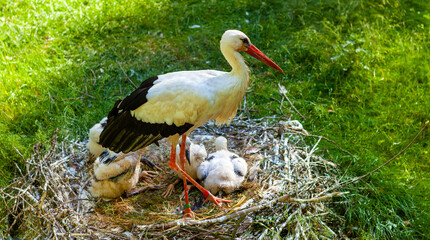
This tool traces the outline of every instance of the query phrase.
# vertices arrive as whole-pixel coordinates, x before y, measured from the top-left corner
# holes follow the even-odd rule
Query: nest
[[[181,212],[184,203],[179,197],[182,189],[178,189],[170,199],[161,198],[162,190],[149,191],[132,198],[121,198],[108,202],[93,198],[87,191],[90,183],[92,166],[85,148],[85,143],[68,139],[58,142],[56,134],[52,137],[49,148],[42,151],[40,145],[36,145],[31,158],[25,160],[25,169],[19,169],[20,175],[7,187],[0,189],[0,196],[4,205],[0,226],[5,236],[17,236],[30,239],[40,238],[63,239],[77,238],[90,239],[118,239],[153,238],[186,239],[190,238],[229,239],[233,238],[250,239],[284,238],[289,239],[311,239],[340,237],[341,218],[330,209],[335,200],[346,192],[337,192],[339,172],[335,164],[319,156],[318,145],[322,138],[307,138],[308,134],[297,121],[284,122],[267,118],[255,120],[245,120],[235,119],[234,124],[217,128],[213,123],[209,123],[194,131],[190,137],[195,142],[205,144],[209,152],[213,152],[211,143],[216,136],[223,135],[228,139],[228,149],[242,156],[248,161],[249,170],[245,180],[241,187],[231,194],[223,197],[235,201],[224,211],[208,203],[196,212],[196,220],[183,220]],[[158,146],[148,146],[147,157],[164,169],[154,180],[153,184],[166,184],[177,176],[167,167],[170,148],[167,143],[162,143]],[[199,201],[201,194],[196,190],[190,192],[191,201]],[[314,140],[312,145],[307,144],[306,139]]]

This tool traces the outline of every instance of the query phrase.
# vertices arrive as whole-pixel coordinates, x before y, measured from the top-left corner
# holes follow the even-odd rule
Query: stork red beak
[[[284,71],[275,63],[270,59],[262,52],[256,47],[255,46],[251,44],[251,45],[246,52],[257,59],[271,67],[282,72]]]

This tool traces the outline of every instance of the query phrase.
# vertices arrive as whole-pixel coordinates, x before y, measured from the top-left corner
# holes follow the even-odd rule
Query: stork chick
[[[107,123],[107,117],[105,117],[98,123],[93,126],[89,131],[89,140],[86,146],[89,151],[90,159],[92,159],[97,158],[100,154],[106,150],[106,148],[102,147],[99,143],[99,141],[100,135]]]
[[[149,165],[153,164],[148,160],[141,157],[142,150],[125,154],[122,153],[118,154],[109,150],[105,150],[96,160],[94,164],[94,174],[91,186],[89,190],[93,196],[107,199],[111,199],[119,197],[123,194],[127,197],[137,194],[148,189],[158,189],[160,186],[148,186],[134,190],[133,190],[141,177],[142,178],[148,179],[155,176],[155,172],[144,171],[140,174],[140,167],[141,161]]]
[[[214,194],[222,191],[227,194],[232,192],[239,187],[244,180],[247,170],[247,164],[245,160],[237,155],[227,150],[227,140],[223,137],[218,137],[215,142],[215,146],[216,152],[210,154],[202,164],[198,167],[197,174],[198,178],[202,181],[203,186],[208,190]]]
[[[203,145],[194,144],[189,138],[187,138],[185,148],[185,157],[186,161],[183,169],[189,176],[196,180],[197,180],[197,169],[207,156],[207,151]],[[163,195],[163,197],[169,197],[174,191],[175,185],[180,182],[178,178],[174,183],[170,184]],[[180,138],[179,143],[176,147],[176,161],[178,165],[182,168],[179,154],[182,141]],[[177,177],[184,178],[179,172]],[[188,185],[188,192],[193,185]],[[183,195],[185,194],[181,194],[181,196]]]
[[[202,145],[195,144],[188,138],[186,139],[185,154],[186,160],[185,167],[184,169],[186,173],[194,179],[197,179],[197,169],[207,156],[207,152],[204,146]],[[179,153],[182,142],[182,139],[180,139],[179,143],[176,147],[176,160],[177,164],[181,164],[180,162],[180,158]],[[182,175],[178,173],[179,176],[182,177]]]

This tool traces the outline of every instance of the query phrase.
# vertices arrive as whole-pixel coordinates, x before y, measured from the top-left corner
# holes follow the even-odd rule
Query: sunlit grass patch
[[[245,56],[252,73],[252,83],[240,113],[256,117],[275,115],[300,119],[307,129],[332,139],[356,156],[355,161],[329,144],[322,143],[324,154],[340,164],[352,176],[366,173],[402,149],[430,116],[429,79],[429,4],[425,1],[212,1],[199,2],[137,1],[10,1],[1,5],[0,32],[0,172],[4,177],[0,181],[3,186],[17,172],[15,165],[29,157],[33,145],[39,142],[46,143],[57,127],[61,137],[70,135],[84,139],[90,126],[107,113],[115,101],[134,89],[121,70],[120,64],[135,85],[151,76],[172,71],[199,69],[230,70],[218,49],[219,38],[226,29],[236,28],[246,32],[254,43],[285,70],[284,74],[276,73],[252,58]],[[404,155],[368,179],[373,188],[357,185],[356,196],[343,212],[349,216],[352,234],[367,236],[365,232],[373,231],[372,236],[404,237],[429,235],[429,168],[428,129]],[[369,207],[378,204],[381,213],[370,222],[381,223],[377,228],[362,223],[370,214]],[[286,88],[286,95],[305,118],[298,115],[279,91],[278,83]],[[396,231],[389,222],[405,230],[405,234]],[[400,218],[390,216],[392,206]],[[402,226],[401,220],[411,222]]]

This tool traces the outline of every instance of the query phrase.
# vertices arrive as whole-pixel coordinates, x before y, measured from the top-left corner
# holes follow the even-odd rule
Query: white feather
[[[158,76],[159,78],[149,90],[147,96],[147,102],[131,113],[138,119],[145,122],[174,124],[180,126],[189,123],[195,125],[201,125],[209,120],[216,120],[219,124],[230,120],[235,115],[237,107],[243,99],[245,92],[239,81],[237,81],[231,73],[211,70],[202,70],[198,71],[186,71],[170,73]]]
[[[126,191],[135,187],[139,179],[140,167],[140,155],[138,151],[126,154],[122,153],[118,154],[108,150],[110,154],[102,159],[100,155],[94,163],[94,177],[92,180],[91,186],[89,190],[92,195],[96,197],[108,198],[109,199],[119,197]],[[109,163],[103,163],[104,160],[112,157],[116,157],[116,159]]]
[[[130,113],[142,122],[175,124],[177,126],[181,126],[187,123],[195,125],[186,134],[210,120],[216,120],[216,124],[228,123],[232,120],[236,113],[238,106],[242,100],[248,87],[249,79],[248,69],[242,56],[238,51],[243,50],[244,44],[241,39],[248,38],[244,33],[236,30],[229,30],[223,34],[220,44],[221,50],[226,59],[232,67],[232,72],[225,72],[213,70],[185,71],[176,72],[160,75],[148,92],[147,97],[147,102],[135,110]]]
[[[193,179],[197,179],[197,169],[200,165],[203,161],[204,163],[206,156],[207,158],[207,153],[205,148],[203,145],[199,145],[195,144],[188,138],[187,137],[186,144],[186,149],[188,149],[190,158],[190,164],[186,158],[185,161],[185,172],[193,178]],[[179,159],[180,145],[181,143],[176,146],[176,160],[177,164],[181,167],[180,158]],[[179,174],[180,178],[181,177],[183,176]]]
[[[215,142],[217,151],[209,155],[206,161],[199,166],[197,172],[197,176],[202,182],[204,187],[212,193],[214,194],[220,191],[227,193],[231,193],[240,186],[244,179],[247,172],[247,165],[246,161],[235,154],[227,150],[227,140],[223,137],[218,137]],[[236,174],[235,171],[240,172],[240,175]],[[231,156],[237,156],[234,158]]]
[[[89,151],[90,155],[91,153],[93,157],[97,157],[107,148],[102,147],[99,143],[99,139],[100,135],[103,130],[103,128],[102,124],[107,122],[107,118],[105,117],[98,123],[93,126],[89,131],[89,138],[88,142],[86,146]]]

